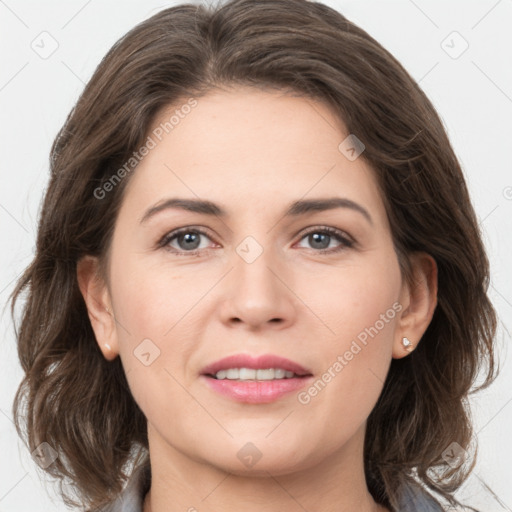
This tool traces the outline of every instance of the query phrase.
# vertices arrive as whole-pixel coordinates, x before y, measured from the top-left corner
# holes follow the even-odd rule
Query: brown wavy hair
[[[199,98],[214,89],[241,86],[290,92],[325,103],[365,145],[363,157],[375,172],[389,219],[394,244],[404,277],[410,279],[409,254],[423,250],[434,258],[438,267],[438,304],[431,322],[416,350],[403,359],[393,359],[379,400],[368,418],[364,451],[366,482],[375,501],[395,511],[402,485],[415,483],[442,496],[452,505],[460,505],[453,495],[475,466],[476,452],[470,454],[470,463],[451,468],[441,454],[454,441],[470,453],[473,440],[468,395],[491,384],[496,375],[494,345],[497,317],[488,296],[489,264],[462,170],[437,112],[420,87],[395,58],[363,30],[326,5],[304,0],[234,0],[214,7],[186,4],[165,9],[139,24],[114,44],[100,63],[54,141],[50,157],[51,175],[40,214],[35,257],[15,286],[11,299],[12,317],[21,294],[26,291],[21,317],[16,329],[18,353],[25,376],[16,393],[13,407],[16,429],[31,451],[46,441],[59,455],[44,471],[71,484],[78,503],[60,489],[65,504],[96,508],[111,502],[121,492],[130,472],[148,454],[147,421],[130,392],[119,356],[109,363],[98,348],[77,281],[77,261],[84,255],[94,255],[105,261],[129,173],[100,200],[97,193],[143,144],[157,115],[165,108],[191,97]],[[475,382],[482,368],[486,371],[479,387]]]

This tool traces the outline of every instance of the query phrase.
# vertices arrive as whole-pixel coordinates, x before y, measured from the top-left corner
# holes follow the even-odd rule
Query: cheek
[[[178,267],[171,268],[149,254],[130,254],[122,258],[112,255],[112,292],[117,318],[130,332],[134,331],[138,335],[147,336],[151,335],[160,338],[164,337],[185,314],[190,307],[198,301],[200,289],[193,274],[184,275],[183,270]]]
[[[368,330],[376,337],[383,338],[389,337],[396,318],[401,286],[401,277],[398,262],[392,250],[356,258],[348,264],[334,268],[329,266],[321,273],[316,275],[314,280],[305,281],[302,286],[306,304],[315,312],[317,312],[325,327],[323,337],[338,349],[349,348],[351,341],[359,338],[362,343],[369,337]],[[322,284],[312,287],[311,282]]]
[[[147,418],[162,417],[171,426],[173,419],[168,401],[170,395],[183,396],[183,391],[179,384],[183,379],[183,370],[194,347],[193,341],[195,337],[186,329],[190,325],[187,313],[198,300],[198,290],[194,293],[193,286],[186,286],[175,270],[171,273],[148,263],[135,255],[131,258],[118,259],[118,264],[112,271],[112,295],[116,313],[116,329],[119,342],[120,356],[132,395]],[[193,418],[198,412],[187,401],[183,413]]]
[[[332,419],[344,421],[351,417],[356,423],[364,421],[374,406],[382,389],[391,360],[395,329],[402,306],[398,301],[401,281],[398,262],[391,257],[382,259],[380,263],[375,261],[368,265],[353,265],[331,275],[330,286],[324,294],[317,294],[313,308],[319,310],[327,334],[322,336],[322,371],[311,387],[306,389],[298,398],[300,403],[309,406],[314,414],[329,414]]]

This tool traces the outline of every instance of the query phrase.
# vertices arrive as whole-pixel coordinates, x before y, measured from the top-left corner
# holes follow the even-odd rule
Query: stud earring
[[[103,345],[104,349],[104,356],[107,360],[111,361],[117,357],[117,355],[116,353],[108,343],[104,343]]]
[[[402,344],[407,351],[410,352],[412,351],[414,347],[412,343],[407,337],[403,337],[402,340]]]

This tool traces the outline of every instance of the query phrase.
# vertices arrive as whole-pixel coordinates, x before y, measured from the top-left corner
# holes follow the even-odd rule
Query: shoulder
[[[99,512],[143,512],[143,503],[145,495],[149,489],[151,480],[151,475],[149,463],[148,464],[139,466],[133,471],[126,484],[122,492],[115,501],[100,510]]]
[[[103,508],[98,512],[142,512],[144,497],[150,487],[151,477],[150,466],[147,464],[138,467],[134,470],[122,492],[116,500],[109,505]],[[399,507],[398,512],[444,512],[444,510],[439,502],[425,490],[417,484],[407,484],[402,487]]]
[[[403,486],[400,501],[400,506],[397,512],[443,512],[444,510],[440,503],[432,496],[420,486],[417,484],[408,484]]]

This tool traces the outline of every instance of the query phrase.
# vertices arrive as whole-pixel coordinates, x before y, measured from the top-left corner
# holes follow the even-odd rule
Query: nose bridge
[[[235,279],[239,284],[240,288],[247,293],[253,294],[255,299],[259,296],[264,297],[268,300],[275,295],[277,289],[283,286],[276,277],[275,272],[280,266],[276,249],[272,246],[271,237],[267,237],[260,243],[253,235],[247,235],[235,249],[237,254],[235,274]],[[257,237],[261,240],[261,236]]]
[[[282,322],[289,319],[293,314],[292,294],[285,284],[286,278],[283,274],[283,265],[279,258],[279,250],[272,246],[272,237],[266,236],[261,244],[255,236],[249,235],[242,240],[235,248],[234,268],[231,276],[228,306],[224,313],[231,319],[235,318],[243,322],[255,325],[278,319]]]

